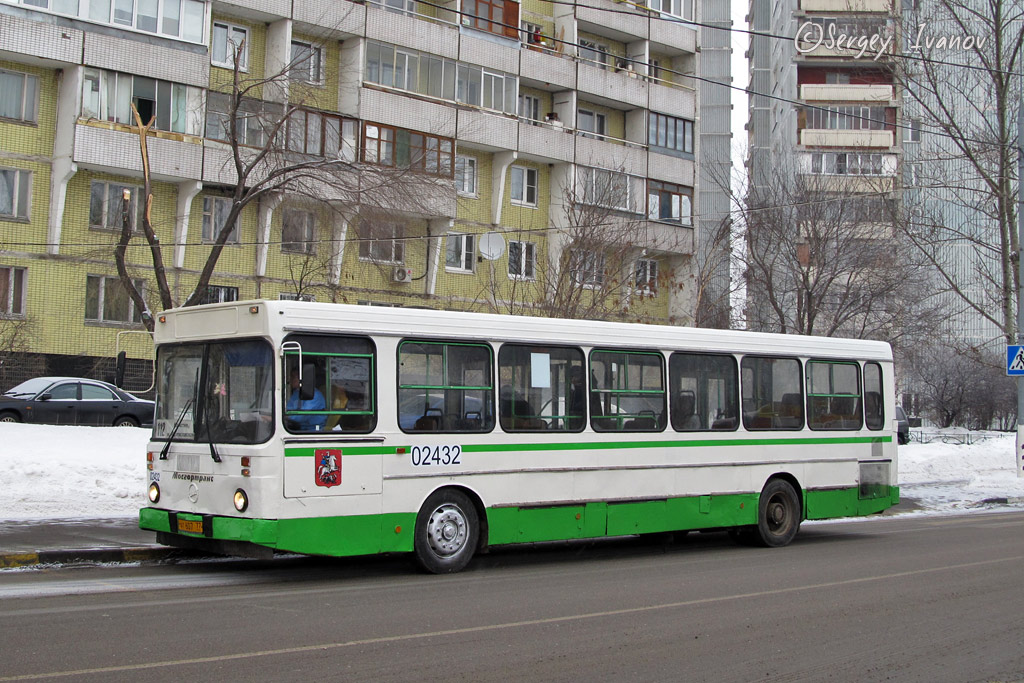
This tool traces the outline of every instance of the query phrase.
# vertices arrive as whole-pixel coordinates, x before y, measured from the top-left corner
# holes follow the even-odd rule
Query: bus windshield
[[[263,443],[273,434],[273,354],[269,343],[259,340],[217,343],[169,345],[161,347],[158,359],[157,401],[154,438],[186,442]]]

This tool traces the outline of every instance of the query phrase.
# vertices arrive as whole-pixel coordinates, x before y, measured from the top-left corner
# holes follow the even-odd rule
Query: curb
[[[90,548],[66,550],[51,550],[31,552],[0,552],[0,569],[53,564],[63,564],[75,562],[106,563],[118,563],[156,561],[164,559],[180,549],[158,546],[143,546],[141,547],[109,548]]]

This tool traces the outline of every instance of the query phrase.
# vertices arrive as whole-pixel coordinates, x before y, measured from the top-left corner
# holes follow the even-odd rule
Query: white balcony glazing
[[[885,130],[843,130],[821,129],[802,129],[800,133],[800,144],[807,146],[825,146],[851,148],[888,148],[894,146],[894,132]]]
[[[862,85],[840,84],[805,84],[800,86],[800,99],[807,101],[848,102],[891,102],[894,98],[894,90],[892,85]]]

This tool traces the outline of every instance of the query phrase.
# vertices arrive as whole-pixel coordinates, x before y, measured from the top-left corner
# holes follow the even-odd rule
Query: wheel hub
[[[438,556],[448,557],[458,553],[465,546],[468,535],[468,529],[464,513],[457,506],[450,504],[439,506],[430,516],[427,526],[427,535],[430,547]]]

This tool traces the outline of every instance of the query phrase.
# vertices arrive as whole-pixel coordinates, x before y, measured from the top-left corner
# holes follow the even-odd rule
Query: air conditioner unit
[[[399,266],[394,268],[393,273],[393,278],[394,282],[407,283],[412,280],[412,271],[408,268]]]

